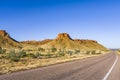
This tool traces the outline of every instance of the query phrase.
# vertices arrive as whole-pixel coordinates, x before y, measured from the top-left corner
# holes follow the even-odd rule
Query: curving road
[[[85,59],[81,60],[78,60],[70,62],[54,65],[40,68],[34,69],[23,71],[17,72],[10,74],[0,75],[0,80],[120,80],[120,59],[116,53],[115,52],[111,52],[111,53],[95,57]]]

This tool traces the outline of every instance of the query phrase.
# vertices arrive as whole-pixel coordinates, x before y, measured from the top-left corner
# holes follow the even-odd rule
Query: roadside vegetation
[[[53,47],[50,49],[38,48],[34,50],[33,49],[29,49],[25,50],[20,48],[21,49],[8,49],[0,47],[0,74],[10,73],[16,71],[27,69],[34,68],[42,66],[45,66],[53,64],[58,63],[69,61],[75,60],[77,59],[81,59],[93,56],[97,56],[97,55],[105,53],[103,52],[105,51],[94,50],[86,51],[80,50],[74,49],[76,50],[69,50],[61,49],[57,49]]]
[[[119,54],[117,55],[120,55],[120,49],[119,49],[115,51]]]
[[[120,49],[116,50],[119,52],[120,52]]]

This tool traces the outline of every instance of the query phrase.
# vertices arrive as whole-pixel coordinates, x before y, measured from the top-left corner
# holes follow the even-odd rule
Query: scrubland
[[[61,49],[57,50],[56,48],[52,48],[48,50],[44,49],[45,48],[31,49],[24,49],[26,50],[20,49],[14,49],[0,48],[0,74],[4,74],[13,72],[23,70],[34,68],[45,66],[51,65],[54,64],[61,63],[69,61],[77,60],[78,59],[82,59],[86,58],[100,55],[105,53],[107,51],[94,50],[88,51],[76,50],[78,49],[72,50],[62,50],[64,49],[60,50]]]

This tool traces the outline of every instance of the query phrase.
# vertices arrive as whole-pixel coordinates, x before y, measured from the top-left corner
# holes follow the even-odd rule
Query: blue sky
[[[118,0],[0,0],[0,29],[3,29],[7,31],[11,36],[12,37],[19,41],[28,40],[42,40],[47,38],[52,39],[56,37],[58,33],[62,33],[65,32],[69,34],[72,38],[87,39],[91,39],[96,40],[100,43],[109,48],[120,48],[120,36],[119,38],[120,30],[120,1]]]

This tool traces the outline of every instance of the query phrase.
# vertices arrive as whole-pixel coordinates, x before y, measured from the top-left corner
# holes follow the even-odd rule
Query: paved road
[[[117,56],[115,52],[111,52],[111,53],[99,56],[86,59],[74,61],[60,64],[49,66],[48,67],[44,67],[36,69],[29,70],[17,72],[10,74],[2,75],[0,76],[0,80],[116,80],[120,80],[120,61],[119,57]],[[113,67],[110,73],[110,70],[113,65]],[[116,64],[115,62],[116,60]],[[118,57],[118,60],[117,58]],[[106,79],[105,78],[106,76]]]

